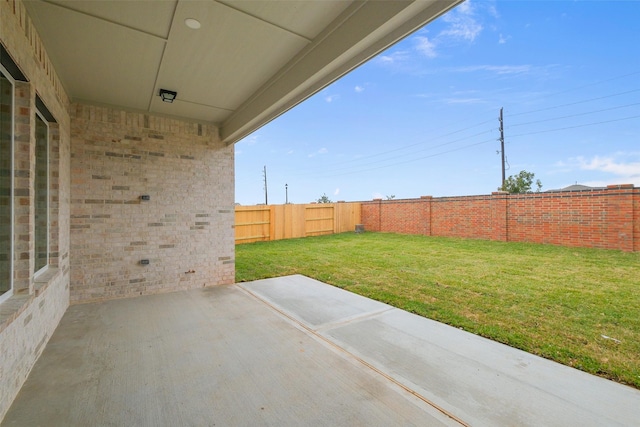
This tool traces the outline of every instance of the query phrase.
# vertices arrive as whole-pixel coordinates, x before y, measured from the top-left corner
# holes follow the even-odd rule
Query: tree
[[[499,191],[505,191],[511,194],[531,193],[531,190],[535,175],[534,173],[523,170],[519,174],[510,176],[506,179],[504,185],[498,188]],[[536,192],[540,192],[542,187],[541,181],[539,179],[535,181],[537,187]]]
[[[394,195],[387,195],[386,198],[387,200],[391,200],[395,199],[396,196]]]
[[[318,203],[332,203],[332,202],[324,192],[323,195],[318,199],[317,200]]]

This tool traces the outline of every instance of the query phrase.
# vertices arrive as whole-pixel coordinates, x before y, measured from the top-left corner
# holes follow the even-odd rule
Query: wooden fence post
[[[273,205],[269,205],[269,232],[270,240],[275,240],[276,236],[276,223],[275,206]]]

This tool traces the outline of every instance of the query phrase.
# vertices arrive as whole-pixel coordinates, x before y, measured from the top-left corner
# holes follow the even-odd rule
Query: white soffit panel
[[[46,2],[60,7],[70,9],[94,17],[124,26],[162,38],[167,38],[173,16],[178,0],[155,0],[150,8],[150,1],[131,0],[127,1],[63,0],[49,0]],[[25,3],[34,3],[32,0]]]
[[[233,8],[287,30],[310,40],[314,38],[330,23],[342,13],[352,2],[343,0],[321,1],[266,1],[262,0],[254,1],[231,1],[225,0],[219,2]]]
[[[156,75],[165,45],[165,40],[134,29],[48,3],[38,2],[38,7],[30,10],[30,14],[67,91],[72,99],[82,99],[91,102],[114,105],[132,109],[146,110],[154,87],[154,80],[148,77]]]
[[[176,116],[176,111],[179,111],[179,117],[187,118],[201,122],[218,123],[223,121],[233,111],[212,106],[195,103],[181,100],[179,94],[177,99],[172,103],[162,102],[157,91],[152,99],[149,109],[150,112],[165,115]]]
[[[309,42],[300,37],[221,4],[207,4],[199,2],[181,2],[176,11],[174,22],[158,76],[158,88],[178,89],[180,101],[190,102],[232,110],[236,108]],[[201,24],[201,28],[197,30],[190,29],[184,23],[184,19],[196,17]]]

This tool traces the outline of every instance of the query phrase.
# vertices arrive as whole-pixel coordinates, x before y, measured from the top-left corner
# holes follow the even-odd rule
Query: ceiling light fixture
[[[160,89],[159,94],[163,102],[172,103],[175,99],[177,95],[177,92],[164,89]]]
[[[192,29],[198,29],[201,27],[201,23],[197,20],[193,18],[188,18],[184,21],[186,26]]]

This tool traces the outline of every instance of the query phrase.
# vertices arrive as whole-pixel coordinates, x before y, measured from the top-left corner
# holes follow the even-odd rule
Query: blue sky
[[[267,167],[269,204],[285,203],[285,183],[288,187],[289,203],[309,203],[326,194],[331,200],[359,201],[382,197],[407,198],[489,194],[501,184],[501,165],[498,115],[503,106],[507,177],[526,169],[542,181],[543,191],[578,184],[594,186],[630,183],[640,187],[640,24],[640,1],[505,1],[469,0],[363,65],[236,144],[236,202],[245,205],[264,203],[263,166]]]

